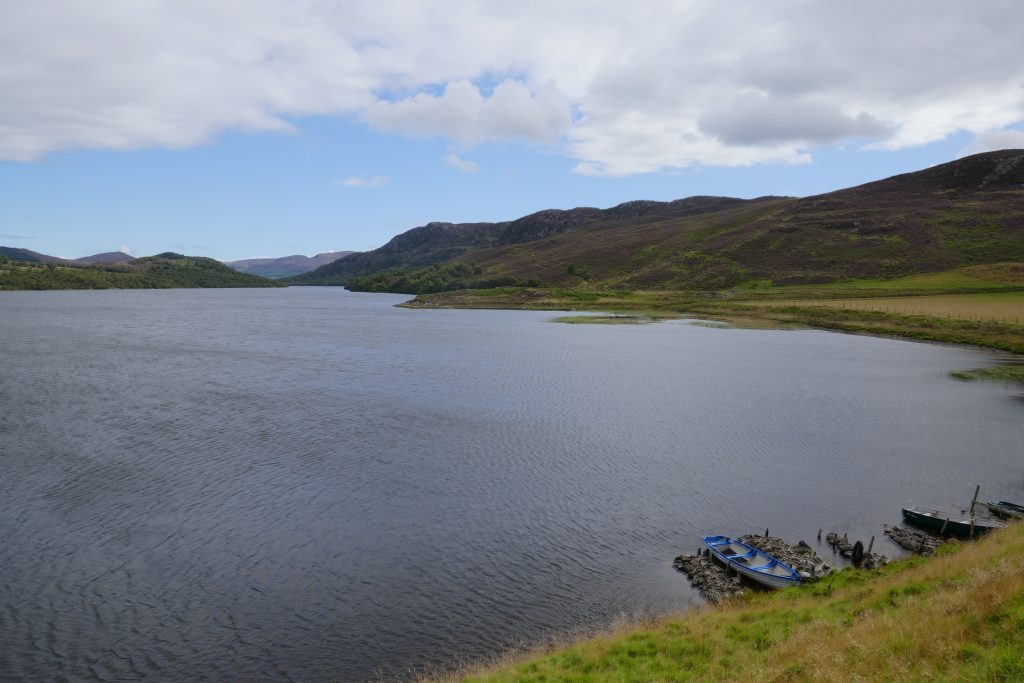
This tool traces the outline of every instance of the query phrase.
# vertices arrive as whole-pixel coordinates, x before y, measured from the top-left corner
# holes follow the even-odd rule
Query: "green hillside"
[[[587,208],[542,212],[506,223],[432,224],[406,232],[379,249],[354,255],[289,281],[299,284],[341,284],[353,290],[422,293],[501,286],[532,285],[587,290],[717,290],[740,287],[803,285],[861,279],[884,280],[981,264],[1024,261],[1024,150],[1007,150],[976,155],[932,168],[818,196],[799,199],[772,197],[750,200],[698,197],[672,202],[633,202],[604,210]]]
[[[126,263],[94,266],[65,263],[47,263],[14,261],[0,256],[0,290],[101,289],[180,288],[203,287],[267,287],[284,286],[280,282],[238,272],[213,259],[188,256],[168,252],[154,256],[135,259]]]

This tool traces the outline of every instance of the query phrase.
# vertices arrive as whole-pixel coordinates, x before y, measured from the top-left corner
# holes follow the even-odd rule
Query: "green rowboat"
[[[979,503],[977,504],[983,506],[996,515],[1007,518],[1024,519],[1024,506],[1006,501],[1000,501],[996,502],[989,502]]]
[[[961,538],[967,538],[985,533],[993,529],[1005,526],[1003,522],[994,519],[973,517],[963,511],[957,512],[946,512],[917,506],[902,509],[903,517],[907,522],[936,533],[955,536]]]

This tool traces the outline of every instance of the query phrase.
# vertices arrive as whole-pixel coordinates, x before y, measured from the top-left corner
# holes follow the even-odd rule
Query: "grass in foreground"
[[[769,594],[753,594],[680,616],[621,627],[607,634],[531,656],[512,657],[496,665],[433,680],[474,682],[549,681],[779,681],[892,681],[897,680],[1024,681],[1024,525],[1018,524],[974,543],[946,545],[934,558],[905,560],[874,571],[845,570],[818,583]]]

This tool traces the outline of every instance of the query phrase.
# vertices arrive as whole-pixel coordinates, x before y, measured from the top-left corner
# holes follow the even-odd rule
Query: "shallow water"
[[[605,625],[621,614],[679,609],[699,599],[670,564],[675,554],[695,550],[699,534],[762,531],[813,542],[817,528],[844,530],[894,555],[881,525],[898,523],[902,503],[964,506],[977,482],[991,498],[1024,499],[1024,405],[1011,387],[953,381],[947,372],[994,363],[995,353],[827,332],[712,329],[677,321],[645,326],[560,325],[543,312],[397,310],[399,296],[352,294],[333,288],[0,293],[0,680],[362,680],[485,655],[572,629]]]

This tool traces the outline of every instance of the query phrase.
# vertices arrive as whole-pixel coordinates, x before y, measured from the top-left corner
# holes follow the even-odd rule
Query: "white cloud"
[[[367,177],[353,176],[338,182],[340,185],[353,188],[362,188],[377,189],[385,187],[389,183],[390,178],[386,176],[379,176]]]
[[[422,93],[394,102],[378,102],[364,112],[363,117],[376,128],[421,136],[440,135],[467,144],[476,144],[487,141],[519,138],[541,142],[555,140],[567,130],[571,122],[571,111],[565,99],[550,82],[534,92],[521,82],[507,79],[496,86],[490,96],[485,97],[473,83],[459,80],[448,83],[441,95]]]
[[[865,138],[875,147],[892,149],[925,144],[964,130],[982,136],[1024,120],[1024,51],[1019,47],[1024,3],[922,0],[827,3],[804,0],[717,2],[713,0],[636,0],[627,13],[613,0],[580,0],[477,3],[466,0],[433,0],[413,5],[402,0],[258,0],[206,3],[151,0],[84,4],[73,0],[52,0],[46,3],[0,3],[0,160],[30,161],[66,149],[180,148],[202,143],[227,130],[294,132],[307,114],[355,117],[378,129],[416,136],[442,136],[464,147],[504,139],[549,145],[577,159],[580,172],[624,174],[691,166],[805,162],[814,146]]]
[[[1007,149],[1024,149],[1024,131],[1018,130],[997,130],[993,131],[987,131],[977,134],[969,144],[960,152],[960,157],[983,152]]]
[[[479,169],[479,165],[475,162],[463,159],[455,154],[449,154],[444,159],[444,163],[454,168],[461,173],[476,173]]]
[[[134,253],[131,247],[126,245],[121,245],[118,250],[118,251],[127,255],[133,256]]]

